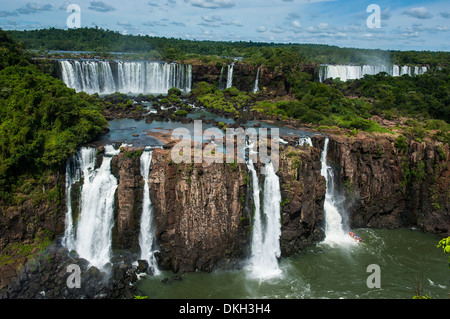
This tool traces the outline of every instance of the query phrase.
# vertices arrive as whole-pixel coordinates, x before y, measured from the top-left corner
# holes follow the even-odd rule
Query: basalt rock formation
[[[445,236],[450,236],[449,176],[449,146],[441,143],[409,141],[407,149],[400,150],[395,145],[395,138],[390,136],[370,137],[364,136],[350,137],[342,136],[330,136],[329,149],[329,160],[338,176],[338,187],[345,196],[349,222],[352,227],[396,228],[401,227],[417,227],[425,231]]]

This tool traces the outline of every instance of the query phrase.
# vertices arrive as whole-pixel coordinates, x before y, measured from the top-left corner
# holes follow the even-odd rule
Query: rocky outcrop
[[[128,147],[124,147],[118,156],[114,157],[111,164],[112,173],[118,178],[118,185],[116,193],[115,208],[115,215],[113,247],[120,249],[130,249],[133,251],[138,251],[138,238],[140,226],[140,218],[142,210],[143,179],[140,172],[140,155],[143,150],[134,150]]]
[[[338,187],[345,196],[349,220],[352,227],[393,228],[415,226],[425,231],[445,236],[450,236],[449,176],[449,146],[434,142],[423,142],[409,141],[407,149],[399,150],[395,145],[395,137],[387,136],[368,137],[360,134],[356,137],[339,136],[335,135],[330,137],[328,159],[332,164],[337,174]]]
[[[17,269],[26,264],[29,259],[38,254],[45,245],[64,231],[64,213],[65,209],[64,198],[64,174],[57,171],[52,175],[47,176],[45,184],[31,187],[28,195],[20,194],[16,194],[16,204],[4,206],[0,198],[0,213],[0,289],[8,283],[16,274]],[[28,180],[29,185],[33,185],[34,180]]]
[[[199,270],[204,271],[212,271],[216,266],[223,267],[233,265],[246,254],[249,244],[248,228],[249,224],[249,217],[244,208],[246,185],[244,178],[246,174],[246,167],[242,164],[187,164],[183,163],[177,164],[170,160],[170,150],[154,150],[152,157],[152,162],[149,182],[156,228],[156,235],[159,245],[159,266],[165,269],[182,272]]]
[[[316,148],[307,146],[299,147],[289,147],[281,149],[280,156],[280,165],[279,170],[282,198],[282,229],[280,241],[283,256],[289,256],[299,252],[303,251],[314,242],[321,240],[324,234],[322,226],[324,217],[324,213],[323,208],[326,188],[325,183],[325,179],[321,175],[320,148]]]

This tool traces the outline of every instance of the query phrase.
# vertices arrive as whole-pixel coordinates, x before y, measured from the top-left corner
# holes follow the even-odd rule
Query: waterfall
[[[151,161],[152,159],[152,151],[146,149],[142,154],[140,158],[140,171],[144,181],[143,201],[143,205],[140,226],[139,244],[141,249],[141,253],[140,258],[148,261],[150,267],[157,276],[160,272],[158,268],[156,259],[154,255],[154,231],[152,208],[148,181]]]
[[[385,72],[391,76],[400,76],[406,74],[410,76],[419,75],[424,73],[428,70],[426,66],[421,67],[417,66],[413,67],[407,66],[389,65],[383,64],[381,65],[365,65],[361,66],[349,65],[324,65],[320,66],[319,71],[319,81],[322,82],[327,78],[331,78],[333,79],[338,78],[342,81],[352,80],[361,78],[365,75],[373,75],[377,74],[381,72]]]
[[[300,137],[299,140],[299,145],[302,146],[307,146],[307,145],[312,147],[313,145],[312,146],[312,141],[310,137]]]
[[[259,83],[260,70],[260,66],[257,71],[257,73],[254,86],[253,93],[255,93],[259,92],[259,85],[258,87]]]
[[[278,259],[281,253],[279,239],[281,234],[280,215],[280,208],[281,196],[278,176],[275,174],[272,163],[265,164],[265,176],[263,196],[263,204],[261,212],[260,190],[258,177],[252,161],[248,160],[248,168],[251,174],[254,206],[254,216],[252,234],[252,251],[248,268],[252,276],[261,280],[268,279],[281,275],[281,270],[278,264]]]
[[[228,64],[228,68],[227,79],[226,88],[230,88],[232,85],[233,79],[233,75],[234,63],[233,63],[229,65]]]
[[[92,148],[81,148],[78,152],[67,161],[66,167],[65,182],[66,205],[65,228],[64,236],[61,243],[70,251],[76,248],[74,242],[75,238],[73,222],[72,197],[72,187],[76,182],[80,181],[83,172],[93,168],[96,150]]]
[[[221,91],[225,88],[223,81],[223,79],[224,67],[222,66],[219,79],[218,89]]]
[[[78,92],[83,91],[90,94],[96,93],[103,94],[110,93],[115,91],[115,85],[110,63],[106,61],[92,61],[60,60],[59,63],[61,68],[62,80],[67,86],[74,89]]]
[[[96,152],[96,148],[83,148],[76,154],[74,159],[68,165],[66,180],[66,189],[70,190],[70,188],[74,181],[79,180],[83,177],[83,183],[81,191],[79,219],[76,227],[73,226],[72,208],[67,210],[66,217],[66,229],[63,243],[69,249],[75,249],[81,258],[84,258],[89,261],[91,265],[102,268],[110,259],[112,236],[114,201],[115,192],[118,185],[117,180],[112,174],[110,168],[111,161],[113,156],[117,155],[120,151],[115,149],[111,146],[105,146],[105,153],[100,167],[95,169]],[[70,193],[67,194],[68,208],[70,207]],[[78,163],[76,167],[72,163]]]
[[[321,175],[325,177],[326,183],[326,192],[324,204],[325,222],[325,238],[324,243],[332,245],[342,245],[355,244],[352,238],[344,230],[342,217],[339,211],[337,201],[338,195],[334,189],[334,176],[332,168],[327,164],[328,136],[325,140],[324,148],[321,155]]]
[[[112,62],[92,60],[59,60],[62,79],[67,86],[74,89],[78,92],[83,91],[88,93],[109,94],[116,92],[136,94],[146,94],[167,93],[170,88],[176,87],[185,92],[190,92],[192,85],[192,66],[175,63],[167,63],[136,61],[116,61]]]

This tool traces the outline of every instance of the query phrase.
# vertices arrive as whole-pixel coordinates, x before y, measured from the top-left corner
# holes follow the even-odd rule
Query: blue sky
[[[247,41],[293,43],[313,43],[337,45],[343,47],[354,47],[376,49],[450,51],[450,0],[427,1],[335,0],[167,0],[41,0],[37,1],[15,0],[1,0],[0,11],[0,27],[4,29],[33,29],[53,27],[60,28],[67,28],[66,21],[69,14],[66,10],[68,4],[78,4],[81,9],[81,27],[97,26],[129,34],[138,34],[202,40]],[[368,28],[366,20],[372,13],[366,11],[369,4],[377,4],[381,12],[381,28]]]

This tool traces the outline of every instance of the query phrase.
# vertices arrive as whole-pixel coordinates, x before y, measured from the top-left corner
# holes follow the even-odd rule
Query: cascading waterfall
[[[278,264],[278,259],[281,253],[279,240],[281,235],[280,214],[280,209],[281,195],[279,182],[279,178],[275,173],[272,163],[265,164],[265,176],[263,198],[263,205],[261,211],[260,192],[258,177],[252,161],[248,160],[248,168],[251,174],[253,189],[254,213],[252,236],[252,251],[249,263],[248,268],[252,277],[257,278],[261,280],[268,279],[281,275],[281,270]]]
[[[225,89],[225,84],[224,86],[223,79],[224,67],[222,66],[219,79],[219,84],[218,86],[219,90],[223,91],[221,90]]]
[[[139,243],[141,250],[140,258],[148,261],[150,267],[153,271],[153,274],[158,275],[160,272],[158,268],[156,259],[154,255],[154,228],[151,201],[148,181],[151,161],[152,159],[152,151],[146,148],[140,158],[140,171],[144,181],[143,201],[143,205],[140,226],[141,224],[139,239]]]
[[[338,196],[334,189],[334,177],[332,168],[327,163],[328,137],[325,138],[324,148],[321,155],[321,175],[325,177],[326,183],[326,192],[324,204],[325,220],[325,236],[324,243],[331,245],[349,245],[356,244],[351,237],[344,231],[343,220],[338,208],[336,200]]]
[[[230,88],[232,85],[233,81],[233,77],[234,63],[228,65],[228,69],[227,78],[226,88]]]
[[[365,75],[373,75],[377,74],[381,72],[385,72],[392,76],[401,76],[406,74],[410,76],[419,75],[424,73],[428,70],[426,66],[417,66],[413,67],[407,66],[400,66],[393,64],[395,65],[365,65],[361,66],[351,65],[324,65],[320,66],[319,71],[319,81],[322,82],[327,78],[331,78],[333,79],[338,78],[342,81],[352,80],[361,78]]]
[[[300,137],[299,140],[299,145],[302,146],[307,146],[307,145],[312,147],[313,145],[312,146],[312,141],[310,137]]]
[[[116,92],[136,94],[144,94],[167,93],[170,88],[175,87],[185,92],[190,92],[192,85],[192,66],[188,65],[173,63],[167,63],[136,61],[120,61],[76,60],[59,60],[61,71],[62,79],[67,86],[76,90],[77,92],[82,91],[89,93],[110,94]]]
[[[259,82],[260,70],[260,66],[257,71],[257,73],[254,86],[253,93],[255,93],[259,92]]]
[[[95,170],[96,149],[92,148],[83,148],[77,153],[76,157],[81,157],[79,169],[83,178],[83,183],[81,191],[79,220],[75,228],[73,225],[71,213],[71,209],[67,211],[66,221],[70,219],[66,226],[65,238],[63,240],[68,249],[75,249],[80,257],[84,258],[89,261],[91,265],[101,268],[108,263],[110,259],[112,240],[112,229],[114,221],[113,215],[114,205],[114,195],[118,184],[117,180],[112,174],[110,168],[112,157],[118,154],[121,150],[116,150],[111,145],[105,146],[105,153],[100,167]],[[78,172],[75,176],[69,177],[67,185],[76,179]],[[70,169],[68,173],[73,173]]]
[[[111,68],[110,63],[106,61],[92,61],[60,60],[59,63],[61,68],[62,78],[63,82],[69,87],[74,89],[78,92],[83,91],[90,94],[96,93],[103,94],[111,93],[115,91],[115,84],[113,74]]]

